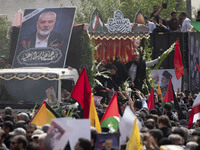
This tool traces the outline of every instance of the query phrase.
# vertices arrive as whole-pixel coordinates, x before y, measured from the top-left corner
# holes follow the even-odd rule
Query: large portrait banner
[[[19,36],[17,45],[13,62],[12,66],[13,68],[24,67],[44,67],[59,68],[63,68],[65,65],[72,29],[73,22],[75,13],[75,7],[65,7],[61,8],[49,8],[29,9],[25,9],[23,19],[22,25]]]
[[[179,88],[180,91],[182,88],[181,83],[182,85],[182,76],[178,81],[175,74],[175,70],[173,69],[159,69],[157,70],[153,70],[151,75],[153,76],[153,81],[154,79],[156,84],[158,87],[158,83],[159,83],[161,90],[161,92],[164,99],[164,97],[167,91],[168,87],[169,80],[171,77],[171,79],[173,86],[175,92],[177,92]]]
[[[189,86],[189,90],[192,91],[199,91],[200,87],[200,80],[199,73],[195,64],[198,63],[196,64],[200,65],[200,37],[199,33],[189,33],[188,36],[188,45],[189,53],[188,51],[189,57]]]

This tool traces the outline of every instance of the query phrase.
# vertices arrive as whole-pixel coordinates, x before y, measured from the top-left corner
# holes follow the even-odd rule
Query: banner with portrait
[[[163,97],[166,94],[168,86],[169,79],[171,76],[171,79],[175,93],[176,91],[177,93],[178,87],[180,91],[181,90],[182,78],[182,76],[178,81],[175,74],[175,70],[173,69],[159,69],[157,70],[153,70],[151,75],[153,76],[153,80],[155,80],[156,86],[158,82],[159,83]]]
[[[49,8],[29,9],[25,9],[23,19],[22,25],[19,36],[17,45],[13,62],[12,66],[13,68],[24,67],[42,67],[61,68],[65,67],[65,63],[67,55],[70,40],[75,12],[75,7],[70,7],[64,8]]]
[[[188,57],[189,61],[188,60],[189,68],[189,90],[192,91],[199,91],[200,87],[200,80],[199,73],[195,64],[196,62],[199,66],[200,64],[200,34],[198,33],[188,33],[188,45],[189,53],[188,51],[189,59]]]

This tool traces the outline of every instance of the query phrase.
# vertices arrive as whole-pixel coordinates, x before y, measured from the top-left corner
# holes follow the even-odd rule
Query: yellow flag
[[[91,126],[94,126],[97,130],[98,134],[99,133],[101,132],[101,128],[98,116],[96,110],[93,97],[93,94],[91,94],[90,108],[89,115]]]
[[[139,129],[137,123],[137,117],[136,117],[134,122],[133,125],[132,132],[126,147],[126,150],[143,150],[143,148],[142,141],[141,141]]]
[[[163,99],[161,89],[158,81],[158,95],[161,95],[160,99],[161,97],[161,102],[163,102]]]
[[[57,113],[44,101],[43,102],[38,110],[32,119],[29,123],[31,124],[35,124],[37,126],[42,126],[46,124],[51,124],[51,120],[59,117]]]

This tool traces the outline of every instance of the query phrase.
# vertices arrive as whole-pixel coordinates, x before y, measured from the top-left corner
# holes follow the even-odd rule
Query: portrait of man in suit
[[[22,47],[24,45],[28,46],[28,48],[36,48],[47,47],[51,47],[60,49],[62,47],[63,43],[63,39],[61,34],[54,31],[53,30],[54,26],[56,22],[56,13],[52,11],[48,11],[44,12],[39,16],[37,21],[36,26],[37,32],[36,30],[33,34],[32,32],[25,41],[23,39],[22,43]]]
[[[25,9],[22,24],[20,31],[16,48],[14,58],[12,65],[13,68],[18,67],[43,67],[62,68],[65,66],[72,30],[74,17],[75,13],[75,7],[67,7],[63,8],[45,8],[29,9]]]

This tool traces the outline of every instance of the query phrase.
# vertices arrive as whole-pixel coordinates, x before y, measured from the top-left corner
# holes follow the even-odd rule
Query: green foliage
[[[145,16],[150,17],[150,15],[153,11],[153,6],[156,5],[161,6],[163,1],[165,0],[160,1],[154,0],[123,0],[123,2],[120,2],[120,0],[83,0],[79,1],[75,0],[70,0],[72,5],[77,6],[75,21],[75,23],[80,23],[78,24],[85,23],[89,23],[92,14],[96,7],[99,10],[102,16],[104,23],[107,23],[108,18],[113,18],[114,13],[117,9],[121,10],[124,15],[125,18],[129,18],[131,23],[132,21],[133,23],[135,16],[136,13],[140,8],[141,10]],[[171,17],[170,15],[172,11],[177,11],[179,15],[181,11],[186,11],[186,0],[182,0],[182,2],[177,4],[177,0],[167,0],[168,4],[167,9],[163,9],[160,15],[162,18],[167,19]]]
[[[146,78],[144,82],[143,88],[142,89],[142,93],[146,95],[150,93],[152,87],[154,87],[155,89],[156,85],[155,87],[155,82],[156,81],[152,80],[152,74],[151,76],[152,70],[152,69],[153,68],[150,67],[146,68]],[[143,39],[141,43],[141,44],[143,47],[143,49],[140,54],[141,55],[143,60],[145,60],[145,62],[151,61],[152,59],[151,60],[152,51],[153,51],[151,47],[150,46],[150,40],[148,39]]]
[[[10,43],[9,39],[6,38],[7,32],[8,29],[11,24],[11,22],[9,22],[7,16],[0,16],[0,55],[5,55],[7,58],[9,55],[9,49]]]
[[[79,23],[80,24],[85,23],[89,23],[93,12],[95,9],[96,7],[99,10],[102,16],[104,23],[106,23],[108,18],[110,17],[113,18],[114,13],[118,8],[119,10],[120,4],[120,0],[83,0],[79,1],[75,0],[70,0],[72,5],[77,6],[75,21],[75,23]]]
[[[83,64],[85,67],[87,71],[88,78],[90,83],[90,85],[93,79],[93,72],[92,68],[95,60],[94,58],[94,54],[93,53],[95,48],[92,43],[87,34],[86,31],[83,31],[81,37],[81,41],[80,39],[81,43],[80,42],[81,47],[80,56],[81,56],[80,60],[81,64]]]
[[[162,5],[162,1],[152,0],[125,0],[122,4],[120,8],[120,9],[123,13],[125,18],[129,18],[131,22],[133,22],[135,17],[136,11],[137,13],[138,9],[142,9],[141,10],[145,16],[150,17],[150,16],[153,11],[153,6],[156,5],[160,6]],[[184,0],[178,7],[177,9],[176,5],[177,7],[177,0],[168,0],[168,4],[167,9],[163,9],[160,14],[160,17],[166,19],[171,18],[171,15],[170,15],[172,11],[175,11],[179,13],[186,10],[186,3]]]

